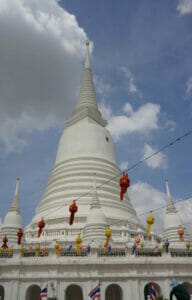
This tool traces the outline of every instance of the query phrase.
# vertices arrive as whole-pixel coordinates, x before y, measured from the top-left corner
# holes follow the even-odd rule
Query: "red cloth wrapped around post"
[[[120,199],[122,202],[125,192],[126,194],[127,189],[130,185],[130,180],[128,176],[128,173],[123,173],[122,177],[120,179],[120,184],[121,190],[120,195]]]
[[[8,244],[8,239],[6,235],[5,235],[3,239],[3,243],[1,247],[5,250],[8,249],[7,242]]]
[[[45,223],[43,218],[42,217],[41,221],[38,222],[39,231],[38,232],[38,239],[41,235],[42,231],[45,226]]]
[[[76,204],[76,203],[75,199],[73,202],[69,207],[69,212],[71,213],[69,221],[69,224],[72,225],[74,220],[74,216],[75,214],[78,210],[78,208]]]
[[[17,233],[18,239],[18,245],[22,244],[21,243],[21,239],[23,235],[22,227],[21,229],[20,227]]]

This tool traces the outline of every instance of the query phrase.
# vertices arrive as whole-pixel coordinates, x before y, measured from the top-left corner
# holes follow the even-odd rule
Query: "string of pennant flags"
[[[186,137],[192,134],[192,130],[189,130],[184,134],[178,137],[143,159],[137,162],[130,167],[126,170],[121,173],[123,174],[118,174],[112,177],[100,185],[97,186],[98,189],[117,178],[121,175],[119,183],[120,187],[120,201],[123,201],[124,195],[127,191],[130,185],[130,179],[128,173],[144,162],[149,159],[168,148],[172,146]],[[75,200],[73,202],[69,207],[70,216],[69,219],[69,224],[73,226],[74,219],[78,209],[76,202],[83,197],[88,195],[93,191],[91,190],[81,195]],[[149,213],[149,214],[146,220],[147,226],[147,236],[149,236],[151,231],[151,226],[155,223],[155,219],[152,213],[167,206],[164,204],[163,206],[156,208],[149,212],[148,211],[141,214],[139,216]],[[122,222],[122,220],[108,225],[105,232],[106,240],[104,245],[104,249],[107,249],[111,235],[111,231],[110,226],[117,224]],[[37,236],[40,237],[46,224],[43,217],[38,223],[38,228],[39,228]],[[76,240],[76,250],[78,253],[81,249],[82,242],[79,234]],[[21,227],[17,233],[18,241],[18,245],[21,245],[21,240],[23,236],[23,231]],[[3,239],[3,244],[1,248],[5,250],[9,248],[7,247],[8,239],[5,235]],[[183,237],[184,232],[182,227],[178,229],[178,232],[181,240]],[[185,199],[180,199],[175,202],[179,202],[188,200],[192,197],[191,195],[188,197],[183,198]],[[59,244],[55,246],[56,252],[60,251],[59,250]],[[37,246],[36,252],[40,251],[40,244],[38,250]],[[62,209],[60,207],[56,209]]]

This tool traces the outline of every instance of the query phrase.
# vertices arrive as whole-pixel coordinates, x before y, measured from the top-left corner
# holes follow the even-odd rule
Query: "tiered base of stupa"
[[[83,229],[86,224],[89,215],[92,198],[93,180],[93,175],[96,171],[97,185],[97,191],[102,210],[106,218],[106,222],[114,228],[114,236],[121,237],[122,233],[121,230],[122,226],[126,226],[129,234],[136,234],[138,229],[143,227],[140,223],[126,193],[123,201],[120,201],[120,189],[118,181],[119,175],[119,169],[107,160],[87,157],[77,159],[73,159],[57,164],[52,171],[44,196],[31,223],[25,228],[25,237],[27,242],[37,242],[36,238],[38,229],[38,223],[43,216],[46,224],[43,237],[49,240],[73,241],[79,232],[83,234]],[[78,211],[75,215],[73,226],[69,226],[69,205],[77,198]],[[108,182],[113,176],[115,179]]]

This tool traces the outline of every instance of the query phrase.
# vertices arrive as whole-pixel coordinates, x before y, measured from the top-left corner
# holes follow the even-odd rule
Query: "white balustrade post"
[[[190,300],[192,300],[192,293],[190,296]]]
[[[147,300],[150,300],[151,299],[150,295],[147,295]]]

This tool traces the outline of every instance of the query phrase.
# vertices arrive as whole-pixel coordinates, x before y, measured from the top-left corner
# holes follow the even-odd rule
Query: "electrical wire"
[[[183,202],[188,200],[192,200],[192,193],[191,195],[186,197],[182,199],[175,200],[173,204],[180,202]],[[168,206],[166,205],[168,204],[164,205],[154,209],[150,209],[151,212],[157,211],[166,207]],[[150,210],[146,211],[140,214],[138,214],[138,216],[142,216],[149,213],[149,211]]]
[[[151,154],[147,156],[143,159],[137,162],[130,167],[125,170],[119,174],[116,175],[112,177],[111,178],[100,185],[97,186],[97,190],[98,189],[102,187],[108,183],[112,181],[118,177],[125,172],[128,172],[134,169],[141,164],[149,159],[172,146],[176,143],[180,141],[186,137],[192,134],[192,129],[191,129],[184,134],[178,137],[165,145],[156,151]],[[76,200],[77,201],[86,195],[88,195],[93,191],[91,190],[79,196]]]
[[[160,210],[167,207],[167,204],[153,209],[150,209],[150,211],[148,210],[142,213],[138,214],[138,217],[140,217],[149,213],[150,212],[152,212]],[[180,202],[183,202],[188,200],[192,200],[192,193],[191,195],[181,199],[179,199],[175,201],[174,200],[174,205],[176,202],[176,204]],[[119,224],[120,223],[125,221],[122,220],[120,220],[118,221],[107,225],[110,226],[111,226]]]
[[[148,160],[161,152],[162,152],[170,147],[172,147],[174,144],[179,142],[188,136],[192,134],[192,129],[191,129],[182,135],[174,139],[163,146],[156,151],[137,162],[122,172],[112,177],[103,183],[97,186],[97,189],[99,189],[108,183],[114,180],[118,177],[125,172],[129,172],[131,171],[140,165],[144,162]],[[92,189],[87,192],[82,194],[76,199],[74,200],[78,201],[82,198],[92,193]],[[56,211],[62,208],[64,206],[58,206],[54,211]],[[48,214],[44,216],[48,216],[50,214]],[[52,214],[54,212],[52,211],[51,211]]]

